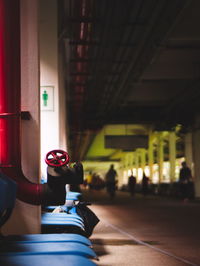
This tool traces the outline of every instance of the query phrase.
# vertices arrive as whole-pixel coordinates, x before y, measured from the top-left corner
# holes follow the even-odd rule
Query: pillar
[[[158,158],[159,174],[159,183],[161,183],[163,179],[163,163],[164,157],[163,146],[163,142],[162,133],[159,133],[158,136]]]
[[[170,132],[169,135],[169,154],[170,170],[170,181],[171,183],[175,181],[175,172],[176,156],[176,137],[175,132]]]
[[[139,161],[139,155],[138,151],[136,151],[134,152],[135,162],[136,174],[136,178],[138,182],[138,175]]]
[[[193,156],[194,162],[194,177],[195,195],[196,197],[200,197],[200,162],[200,130],[198,129],[199,130],[194,130],[192,136],[193,134],[192,139]]]
[[[186,133],[184,138],[185,148],[185,158],[188,166],[191,170],[193,175],[194,175],[194,171],[193,158],[192,143],[192,132],[187,132],[189,133]]]
[[[144,149],[140,149],[141,163],[141,167],[143,171],[144,172],[146,164],[146,150]]]
[[[129,155],[129,169],[132,169],[133,167],[133,152],[130,152]]]
[[[151,132],[149,135],[149,139],[148,154],[148,161],[150,176],[151,181],[153,178],[153,168],[154,158],[153,143],[153,135]]]
[[[27,176],[30,181],[38,184],[40,175],[39,166],[40,150],[39,152],[40,142],[40,129],[39,106],[39,58],[38,35],[38,0],[33,1],[31,0],[20,0],[20,19],[21,23],[20,28],[21,32],[20,36],[21,64],[21,107],[22,111],[29,111],[31,116],[31,120],[21,120],[21,153],[22,167],[24,175]],[[41,207],[28,204],[19,200],[16,200],[15,207],[10,218],[2,229],[2,233],[6,235],[9,234],[36,234],[40,233],[41,223]],[[9,1],[5,0],[8,5]],[[15,46],[15,43],[11,44]]]

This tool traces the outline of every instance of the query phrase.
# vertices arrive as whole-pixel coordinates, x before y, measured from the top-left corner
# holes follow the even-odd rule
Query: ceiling
[[[96,135],[105,125],[114,124],[142,124],[153,125],[155,129],[160,130],[170,129],[178,123],[187,127],[192,124],[194,115],[200,108],[200,33],[199,29],[200,19],[199,13],[200,7],[200,0],[64,0],[58,0],[59,36],[60,45],[65,59],[66,87],[68,97],[67,104],[69,123],[69,136],[71,155],[74,160],[84,160],[89,148]]]

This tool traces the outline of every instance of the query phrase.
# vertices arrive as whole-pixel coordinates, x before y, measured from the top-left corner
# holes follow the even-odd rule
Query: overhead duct
[[[148,148],[148,136],[146,135],[106,135],[105,138],[105,148],[121,149],[127,151],[132,151],[138,148]]]
[[[70,66],[74,69],[73,76],[73,80],[74,86],[72,96],[71,94],[72,100],[72,105],[71,112],[73,115],[71,123],[72,123],[72,137],[74,140],[74,153],[72,157],[76,160],[80,158],[79,149],[81,141],[82,135],[83,126],[82,122],[83,112],[83,108],[86,95],[86,85],[88,78],[88,65],[87,61],[89,57],[89,45],[91,38],[91,22],[87,20],[91,17],[92,0],[80,0],[78,1],[72,1],[71,5],[74,6],[75,11],[72,17],[77,23],[77,27],[75,31],[73,36],[73,40],[71,43],[71,51],[75,59],[75,63],[72,63],[74,67]],[[76,44],[74,47],[74,43]],[[73,133],[76,132],[76,134]]]

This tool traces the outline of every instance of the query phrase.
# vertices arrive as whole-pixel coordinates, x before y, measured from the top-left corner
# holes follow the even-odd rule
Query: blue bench
[[[63,265],[74,266],[92,266],[97,265],[89,259],[96,259],[97,257],[91,246],[91,242],[85,237],[80,235],[74,234],[38,234],[36,235],[29,235],[1,237],[0,240],[0,265],[11,266],[17,266],[22,265],[27,266],[40,265],[44,266],[51,265],[65,266]],[[16,193],[16,184],[11,180],[1,173],[0,174],[0,227],[7,221],[11,214],[14,206]]]
[[[71,201],[75,202],[80,200],[81,195],[82,194],[78,192],[68,191],[66,194],[66,201]],[[48,212],[49,211],[51,212],[59,206],[46,206],[45,205],[44,210]]]
[[[66,200],[65,205],[61,206],[52,206],[46,207],[47,212],[42,213],[42,223],[41,221],[42,228],[42,232],[46,233],[59,232],[77,232],[77,233],[85,235],[85,227],[83,219],[78,215],[76,209],[76,205],[79,201],[81,197],[81,193],[77,192],[68,191],[66,194]],[[57,212],[51,212],[49,211],[54,211],[57,210]]]
[[[92,245],[91,241],[87,238],[83,236],[76,234],[33,234],[29,235],[22,235],[10,236],[12,237],[7,236],[7,240],[11,240],[16,242],[25,243],[41,243],[41,242],[45,243],[58,242],[60,243],[65,242],[65,243],[70,242],[74,242],[81,243],[87,246],[91,246]]]
[[[38,254],[37,256],[33,255],[27,255],[18,256],[20,255],[6,256],[0,256],[0,265],[5,266],[37,266],[35,265],[44,266],[50,265],[63,266],[95,266],[96,264],[84,257],[77,255],[76,256],[72,255],[60,255],[62,254],[56,255],[52,255],[50,254],[46,255],[42,254],[40,255]]]
[[[85,235],[85,228],[83,219],[78,215],[76,211],[75,203],[76,195],[73,201],[68,199],[66,201],[67,205],[59,206],[55,207],[60,211],[59,213],[49,212],[43,213],[42,216],[41,220],[42,232],[46,233],[59,232],[77,232],[77,233]]]

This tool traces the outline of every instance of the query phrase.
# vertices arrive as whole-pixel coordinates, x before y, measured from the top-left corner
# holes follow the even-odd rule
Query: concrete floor
[[[105,191],[84,191],[84,198],[92,202],[92,206],[88,206],[96,213],[100,220],[99,224],[97,225],[91,238],[95,250],[99,257],[98,265],[105,266],[170,266],[193,265],[200,265],[200,203],[196,202],[192,202],[184,203],[179,200],[162,198],[155,196],[149,196],[145,197],[138,195],[133,199],[125,192],[117,192],[116,198],[111,201],[108,197]]]

